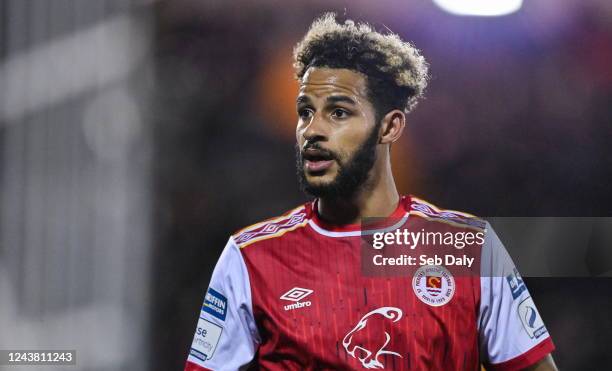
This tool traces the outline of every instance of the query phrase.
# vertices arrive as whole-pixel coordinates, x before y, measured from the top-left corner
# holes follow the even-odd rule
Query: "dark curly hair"
[[[401,40],[398,35],[392,33],[384,34],[375,31],[366,23],[356,23],[348,19],[342,24],[336,23],[335,13],[326,13],[314,21],[304,38],[295,47],[293,53],[296,78],[300,81],[309,67],[345,68],[361,73],[367,77],[368,96],[376,111],[378,122],[388,112],[394,109],[399,109],[407,113],[413,109],[426,87],[428,78],[428,65],[424,58],[414,46]]]

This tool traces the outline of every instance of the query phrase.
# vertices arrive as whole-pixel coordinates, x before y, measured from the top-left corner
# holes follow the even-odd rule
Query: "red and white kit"
[[[185,367],[185,371],[258,369],[267,370],[349,370],[372,369],[405,370],[479,370],[482,363],[489,370],[516,370],[535,363],[553,350],[554,346],[525,285],[504,247],[488,223],[481,222],[485,237],[480,250],[480,274],[454,277],[447,269],[428,266],[431,272],[418,269],[417,274],[408,276],[368,276],[363,274],[360,241],[360,225],[333,226],[319,220],[314,200],[281,216],[248,227],[231,236],[215,268],[199,317],[197,328]],[[401,222],[407,230],[421,230],[437,223],[461,226],[466,223],[478,226],[475,217],[461,212],[445,210],[412,196],[403,196],[392,216]]]

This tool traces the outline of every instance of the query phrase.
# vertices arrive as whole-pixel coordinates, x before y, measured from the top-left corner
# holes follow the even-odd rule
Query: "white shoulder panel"
[[[260,339],[254,319],[253,314],[250,283],[248,272],[241,253],[234,240],[230,238],[221,255],[214,270],[200,313],[197,327],[187,361],[187,370],[240,370],[245,368],[254,358]]]
[[[489,223],[486,224],[486,231],[485,244],[482,251],[481,268],[481,299],[478,322],[481,353],[484,362],[488,364],[498,364],[519,357],[527,352],[549,337],[547,330],[523,281],[510,256]]]

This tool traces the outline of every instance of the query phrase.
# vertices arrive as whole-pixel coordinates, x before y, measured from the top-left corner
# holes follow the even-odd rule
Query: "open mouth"
[[[305,169],[311,172],[322,172],[330,168],[334,161],[333,156],[326,152],[319,150],[312,149],[308,149],[302,153],[302,156]]]

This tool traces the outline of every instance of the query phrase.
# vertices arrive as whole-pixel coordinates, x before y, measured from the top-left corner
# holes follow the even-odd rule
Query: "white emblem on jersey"
[[[452,298],[456,288],[454,279],[450,272],[445,268],[441,266],[436,266],[429,265],[425,266],[421,266],[414,274],[412,285],[415,294],[422,302],[431,306],[441,306],[448,303]]]
[[[523,326],[528,334],[530,338],[538,338],[547,332],[547,331],[531,297],[528,297],[519,304],[518,309],[518,314]]]
[[[223,330],[222,327],[201,317],[199,318],[195,336],[190,351],[190,355],[203,361],[212,359]]]
[[[297,287],[295,287],[290,290],[281,296],[280,299],[286,300],[294,302],[293,304],[289,304],[284,306],[285,311],[311,306],[312,303],[309,301],[305,301],[301,302],[301,300],[305,298],[314,292],[313,290]]]
[[[401,319],[403,314],[401,309],[393,307],[381,307],[370,312],[363,316],[354,328],[343,338],[342,342],[343,346],[349,355],[359,360],[364,368],[369,369],[384,369],[384,365],[378,358],[386,354],[402,357],[399,353],[385,350],[390,340],[390,334],[384,331],[384,341],[381,336],[375,349],[372,350],[364,348],[362,343],[353,344],[353,337],[360,332],[365,330],[369,319],[375,315],[380,315],[384,319],[391,319],[393,324]],[[359,351],[357,355],[355,351]]]
[[[312,293],[313,293],[313,290],[297,287],[295,287],[290,290],[281,296],[280,298],[286,300],[297,302],[303,299]]]

